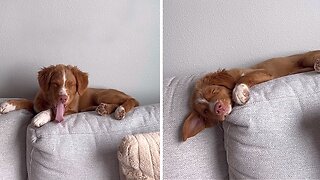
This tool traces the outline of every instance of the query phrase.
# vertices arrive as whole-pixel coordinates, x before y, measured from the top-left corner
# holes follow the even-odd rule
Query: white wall
[[[214,0],[164,0],[164,67],[164,78],[174,76],[191,74],[208,71],[214,71],[220,68],[245,67],[269,58],[280,56],[284,56],[320,48],[320,0],[222,0],[218,1]]]
[[[33,97],[38,87],[36,77],[37,72],[41,67],[59,63],[77,65],[80,69],[89,73],[89,86],[94,87],[117,88],[135,97],[143,104],[155,103],[159,102],[160,90],[159,35],[159,10],[160,6],[158,0],[66,0],[5,0],[0,2],[0,97]]]

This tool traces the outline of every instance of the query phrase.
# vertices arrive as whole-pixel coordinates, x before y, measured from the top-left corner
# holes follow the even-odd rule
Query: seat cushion
[[[27,157],[28,173],[29,179],[38,180],[47,179],[45,180],[66,179],[119,179],[119,166],[117,158],[117,151],[122,139],[125,135],[150,132],[159,131],[160,113],[159,104],[143,106],[135,108],[134,111],[127,114],[126,118],[120,121],[116,120],[110,116],[98,116],[95,111],[73,114],[65,117],[65,120],[61,123],[50,122],[40,128],[36,128],[30,125],[27,132]]]
[[[202,74],[200,75],[182,77],[174,77],[164,80],[163,88],[164,86],[163,95],[164,102],[163,109],[164,113],[163,128],[163,175],[164,179],[228,179],[228,173],[226,157],[223,140],[223,130],[221,126],[206,129],[194,137],[190,138],[185,142],[182,141],[181,131],[184,120],[190,112],[189,100],[195,82]]]
[[[318,179],[320,175],[320,74],[313,72],[298,74],[285,77],[257,85],[251,89],[251,97],[247,105],[235,107],[230,115],[223,125],[224,129],[225,143],[229,168],[230,179],[312,179],[310,178]]]
[[[30,122],[33,115],[29,112],[25,110],[18,110],[20,111],[15,111],[5,114],[0,115],[0,129],[1,133],[0,138],[1,145],[0,146],[0,177],[3,179],[27,180],[26,154],[26,135],[27,127]],[[0,103],[6,100],[4,99],[0,99]]]

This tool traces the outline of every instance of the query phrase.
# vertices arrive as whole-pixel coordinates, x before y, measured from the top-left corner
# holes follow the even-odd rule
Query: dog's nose
[[[215,113],[218,115],[223,115],[225,113],[226,109],[223,104],[222,102],[217,102],[214,108]]]
[[[67,102],[68,98],[68,96],[66,95],[60,95],[59,98],[60,102],[65,103]]]

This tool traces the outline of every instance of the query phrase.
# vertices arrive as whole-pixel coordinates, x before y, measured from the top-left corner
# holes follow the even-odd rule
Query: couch
[[[109,116],[99,116],[93,111],[74,114],[66,116],[62,123],[51,122],[39,128],[33,127],[30,123],[33,115],[25,110],[14,111],[0,116],[0,123],[1,133],[0,140],[1,144],[0,149],[0,177],[3,179],[22,180],[28,179],[32,180],[69,179],[120,179],[118,155],[118,148],[122,141],[127,135],[153,132],[159,132],[160,114],[160,109],[159,104],[150,105],[137,107],[133,112],[130,112],[124,120],[119,121]],[[0,99],[1,102],[6,99]]]
[[[163,145],[164,149],[163,162],[163,179],[264,179],[320,179],[320,73],[310,72],[280,78],[254,86],[251,91],[251,97],[247,104],[240,106],[235,106],[232,112],[222,124],[212,128],[208,128],[183,143],[181,133],[182,125],[190,110],[190,97],[195,81],[206,73],[187,76],[168,78],[164,80],[163,90],[164,96]]]

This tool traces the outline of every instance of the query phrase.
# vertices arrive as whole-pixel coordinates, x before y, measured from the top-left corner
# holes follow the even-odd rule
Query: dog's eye
[[[68,87],[69,86],[73,86],[77,85],[73,82],[70,81],[66,83]]]
[[[52,83],[52,86],[56,88],[60,86],[56,83]]]
[[[204,109],[203,113],[206,114],[208,113],[208,109]]]

